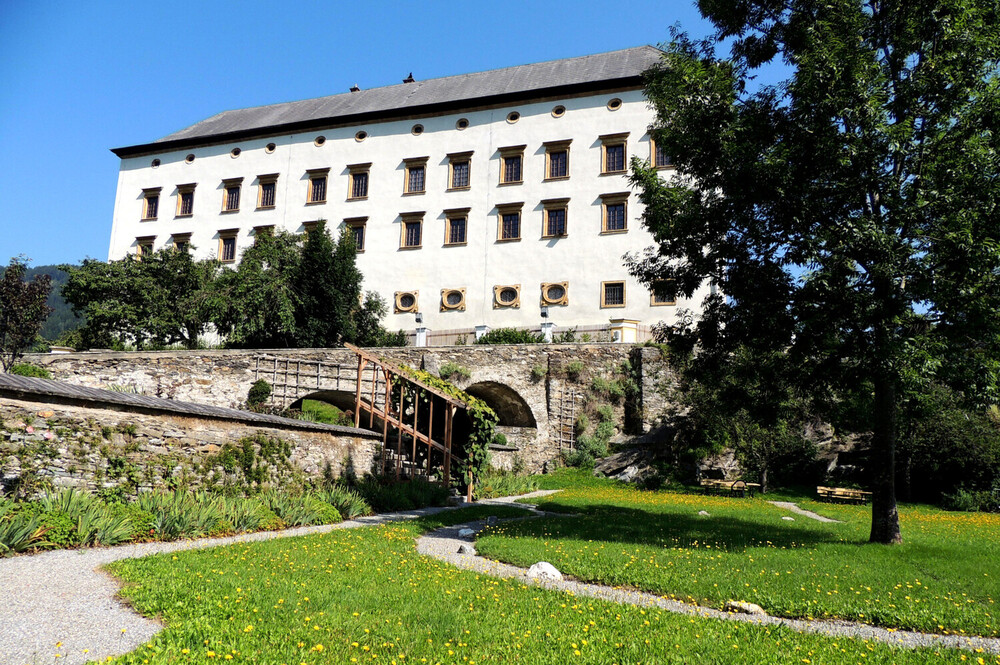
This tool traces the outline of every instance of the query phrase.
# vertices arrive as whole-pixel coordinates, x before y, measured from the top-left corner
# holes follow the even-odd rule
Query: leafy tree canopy
[[[34,344],[43,323],[51,310],[46,304],[50,289],[50,278],[46,275],[39,275],[29,282],[23,280],[27,269],[23,261],[13,257],[0,278],[0,369],[5,372]]]
[[[677,179],[662,181],[657,171],[635,162],[632,176],[645,206],[644,221],[658,243],[654,251],[631,259],[632,272],[648,283],[690,296],[709,280],[725,294],[708,298],[703,318],[673,335],[677,344],[700,345],[708,363],[744,346],[754,353],[787,352],[798,372],[794,379],[819,403],[832,404],[867,390],[872,416],[863,425],[872,431],[875,466],[872,541],[900,542],[894,487],[896,422],[901,395],[935,378],[958,388],[969,401],[996,401],[1000,372],[1000,134],[1000,83],[996,75],[1000,49],[1000,5],[991,0],[701,0],[698,7],[717,29],[713,38],[699,44],[678,33],[660,64],[648,73],[646,91],[656,110],[655,139],[677,165]],[[791,68],[787,79],[776,86],[755,86],[757,69],[772,62]],[[727,58],[716,54],[723,41],[732,47]]]

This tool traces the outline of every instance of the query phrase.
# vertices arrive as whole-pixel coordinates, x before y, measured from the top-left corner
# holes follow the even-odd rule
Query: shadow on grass
[[[845,540],[845,535],[827,525],[779,521],[772,524],[762,520],[749,520],[729,515],[715,516],[688,515],[673,513],[666,514],[608,505],[590,505],[580,516],[548,518],[505,524],[503,531],[506,537],[543,537],[547,539],[566,539],[638,544],[665,547],[688,547],[695,541],[732,552],[742,551],[754,547],[808,547],[826,543],[847,544],[863,544],[861,540]]]
[[[465,507],[454,510],[449,510],[415,519],[411,523],[417,526],[421,532],[427,532],[440,528],[485,519],[491,516],[502,519],[531,517],[532,512],[526,509],[510,506],[483,505]]]

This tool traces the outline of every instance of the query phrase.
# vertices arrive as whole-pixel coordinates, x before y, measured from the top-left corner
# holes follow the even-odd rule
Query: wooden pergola
[[[384,476],[394,473],[397,481],[405,476],[411,478],[423,475],[430,481],[435,451],[440,454],[444,486],[450,486],[453,451],[452,442],[455,416],[459,409],[468,409],[466,403],[410,375],[400,367],[350,344],[344,345],[358,356],[355,404],[355,426],[361,427],[363,413],[367,414],[369,429],[375,430],[377,419],[382,422],[382,442],[381,469]],[[420,453],[426,453],[426,468],[418,462]],[[421,399],[426,401],[425,417],[421,419]],[[471,499],[472,485],[470,481],[466,495]],[[434,430],[436,422],[438,427],[437,436]],[[364,378],[367,371],[370,378]]]

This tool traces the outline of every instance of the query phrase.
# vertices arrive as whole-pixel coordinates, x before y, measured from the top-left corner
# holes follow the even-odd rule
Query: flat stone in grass
[[[530,567],[527,572],[527,577],[542,580],[562,580],[562,575],[553,565],[547,562],[538,562]]]
[[[766,613],[762,607],[752,603],[741,601],[729,601],[724,605],[724,610],[728,612],[740,613],[754,615],[766,616]]]

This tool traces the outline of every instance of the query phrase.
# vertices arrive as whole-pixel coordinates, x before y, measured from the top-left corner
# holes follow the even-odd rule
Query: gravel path
[[[276,532],[260,532],[223,538],[211,538],[163,543],[129,544],[115,547],[55,551],[0,560],[0,665],[19,665],[54,662],[58,653],[60,665],[72,665],[127,653],[145,642],[162,629],[162,625],[135,613],[115,597],[120,586],[119,582],[98,568],[110,562],[161,553],[329,532],[334,529],[353,528],[415,518],[440,512],[449,508],[427,508],[421,510],[379,515],[330,525],[297,528]]]
[[[820,522],[829,523],[839,523],[839,520],[837,520],[822,516],[814,512],[803,509],[793,502],[771,501],[768,502],[778,507],[815,520]]]
[[[461,529],[481,530],[487,524],[483,520],[436,530],[417,539],[417,552],[439,559],[457,567],[501,578],[513,578],[548,589],[563,591],[578,595],[640,606],[652,606],[676,613],[715,619],[784,626],[796,631],[877,641],[907,648],[923,647],[940,648],[980,649],[992,653],[1000,653],[1000,638],[989,638],[930,634],[899,630],[893,631],[865,624],[843,621],[812,621],[728,612],[686,604],[649,593],[566,580],[557,581],[528,578],[526,569],[484,558],[474,554],[458,554],[459,546],[474,544],[474,537],[462,537],[458,535]]]

